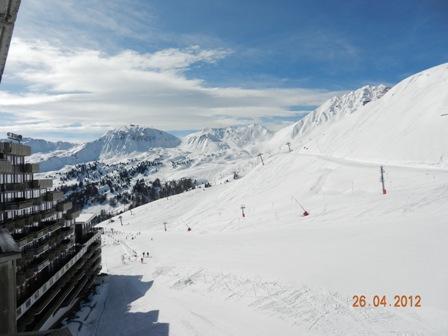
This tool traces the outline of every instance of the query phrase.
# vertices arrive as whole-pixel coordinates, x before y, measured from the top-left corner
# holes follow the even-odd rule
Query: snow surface
[[[59,151],[38,156],[32,156],[31,161],[36,162],[40,162],[41,171],[50,171],[62,169],[65,165],[72,165],[99,160],[110,160],[114,161],[120,158],[127,157],[131,154],[139,154],[154,148],[166,148],[175,147],[179,145],[181,141],[176,137],[163,131],[136,125],[130,125],[108,131],[101,137],[94,141],[79,145],[66,151]]]
[[[101,318],[95,321],[98,335],[144,335],[161,327],[161,335],[445,335],[448,331],[448,272],[441,257],[448,254],[446,217],[448,213],[446,202],[448,195],[448,171],[385,166],[388,195],[382,195],[379,180],[379,167],[375,165],[293,153],[280,153],[268,159],[240,180],[206,189],[200,189],[151,203],[124,214],[124,227],[118,221],[102,224],[109,233],[104,238],[103,260],[105,270],[109,273],[107,301]],[[422,295],[422,308],[351,308],[353,295],[387,295],[390,303],[395,295]],[[305,218],[292,197],[301,201],[311,215]],[[122,264],[121,255],[132,256],[135,250],[139,258]],[[139,261],[142,251],[150,251],[152,258],[144,258],[144,265]],[[240,204],[246,205],[246,218],[241,217]],[[164,221],[169,231],[163,232]],[[119,234],[109,234],[112,228]]]
[[[249,151],[255,147],[260,143],[264,142],[272,137],[272,132],[263,126],[258,124],[249,124],[249,125],[226,127],[228,128],[209,128],[187,135],[183,140],[183,148],[196,153],[210,153],[234,149],[239,152],[244,152],[245,149]]]
[[[45,139],[37,139],[26,137],[24,137],[22,143],[31,147],[32,154],[33,153],[47,153],[60,150],[67,150],[74,147],[75,145],[76,144],[68,142],[62,141],[56,141],[56,142],[44,140]]]
[[[390,89],[383,85],[374,86],[368,85],[353,91],[349,92],[341,96],[335,96],[326,101],[315,110],[300,120],[278,131],[270,141],[271,147],[275,149],[280,148],[285,145],[286,142],[290,142],[299,137],[304,137],[315,128],[325,123],[330,123],[344,118],[349,115],[359,111],[362,107],[371,102],[380,99]]]
[[[448,252],[448,214],[447,119],[443,118],[448,102],[448,63],[409,77],[388,91],[384,88],[366,88],[343,99],[340,107],[331,109],[335,104],[329,103],[327,110],[310,116],[300,136],[291,137],[290,129],[265,142],[273,147],[290,140],[293,151],[273,150],[265,155],[265,166],[252,159],[229,160],[221,154],[202,154],[203,161],[190,164],[187,169],[206,170],[221,161],[220,168],[236,162],[247,169],[243,178],[204,189],[198,189],[147,204],[123,215],[124,226],[116,217],[114,223],[103,222],[106,233],[103,238],[103,271],[109,274],[94,301],[97,307],[87,318],[84,308],[79,314],[85,318],[83,323],[69,323],[71,330],[80,335],[308,335],[342,336],[359,335],[448,335],[448,268],[444,259]],[[422,308],[369,307],[352,308],[353,295],[366,295],[371,301],[373,295],[387,295],[388,303],[393,303],[394,295],[421,295]],[[387,194],[382,195],[379,164],[384,165]],[[186,159],[181,148],[166,149],[166,156],[177,150],[179,160]],[[162,174],[180,174],[186,170],[167,170]],[[297,200],[311,215],[305,218]],[[152,258],[139,259],[146,250]],[[241,215],[241,205],[245,207],[246,218]]]
[[[388,91],[383,97],[358,108],[355,113],[346,115],[342,118],[335,118],[312,129],[301,137],[297,137],[295,143],[302,151],[313,153],[373,162],[385,162],[417,166],[436,167],[448,167],[448,118],[441,115],[448,113],[448,64],[443,64],[407,78]]]

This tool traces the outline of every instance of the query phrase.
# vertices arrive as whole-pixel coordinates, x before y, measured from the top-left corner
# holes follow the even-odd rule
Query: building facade
[[[21,0],[2,0],[0,3],[0,81],[1,81],[5,66],[11,41],[15,23],[21,2]]]
[[[16,318],[18,331],[46,330],[59,321],[92,286],[101,268],[101,234],[92,228],[84,231],[75,241],[75,220],[80,213],[72,208],[72,203],[64,201],[64,196],[62,192],[52,190],[52,180],[35,178],[34,174],[38,172],[38,164],[25,163],[25,158],[31,154],[30,147],[18,143],[8,142],[0,142],[0,230],[9,232],[22,256],[16,260]]]

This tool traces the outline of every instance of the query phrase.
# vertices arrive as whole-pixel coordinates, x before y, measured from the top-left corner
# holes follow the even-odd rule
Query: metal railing
[[[10,162],[6,160],[2,159],[0,159],[0,173],[11,173],[13,169],[12,170],[12,166]]]
[[[86,253],[90,245],[91,245],[102,235],[98,232],[88,241],[85,244],[81,249],[71,260],[67,262],[65,266],[63,267],[57,272],[46,282],[37,290],[21,305],[17,309],[17,320],[25,314],[45,293],[63,276],[66,272],[70,270],[73,265]]]

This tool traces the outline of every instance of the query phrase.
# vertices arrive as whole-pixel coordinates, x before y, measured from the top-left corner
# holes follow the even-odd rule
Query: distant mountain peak
[[[446,167],[448,163],[448,134],[445,121],[441,116],[447,111],[448,93],[448,64],[442,64],[408,77],[389,89],[384,85],[366,86],[338,97],[332,98],[298,122],[279,131],[270,143],[270,148],[276,148],[293,139],[298,149],[308,153],[314,153],[362,161],[412,165],[418,166],[425,165]]]
[[[104,135],[98,139],[84,144],[63,154],[48,158],[41,166],[43,170],[57,170],[68,164],[74,164],[104,159],[118,158],[133,154],[143,153],[155,148],[167,148],[176,147],[182,142],[176,137],[166,132],[152,128],[136,125],[127,125],[108,130]]]
[[[31,147],[32,153],[47,153],[59,150],[67,150],[76,146],[76,144],[64,141],[47,141],[47,140],[28,137],[24,137],[22,143]]]
[[[378,85],[366,85],[360,88],[341,95],[330,98],[313,111],[295,123],[284,128],[277,132],[273,138],[271,144],[278,146],[282,145],[286,142],[305,135],[315,128],[330,121],[344,118],[344,116],[352,114],[358,111],[364,106],[383,97],[388,92],[390,88],[382,84]]]
[[[229,126],[230,127],[214,128],[206,128],[188,135],[183,139],[183,145],[186,149],[197,152],[210,152],[208,153],[227,150],[231,148],[238,149],[242,149],[248,146],[255,145],[267,140],[272,136],[272,132],[260,124],[253,123],[253,124]]]

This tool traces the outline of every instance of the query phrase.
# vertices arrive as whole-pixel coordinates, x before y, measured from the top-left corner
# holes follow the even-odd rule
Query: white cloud
[[[106,126],[115,126],[131,123],[138,123],[166,130],[197,129],[203,127],[217,127],[238,123],[242,120],[255,120],[267,117],[287,117],[295,114],[289,107],[296,105],[316,105],[338,92],[297,88],[293,89],[248,89],[236,87],[209,87],[203,80],[187,78],[188,69],[199,64],[215,63],[231,51],[218,49],[204,50],[196,46],[184,49],[166,49],[151,53],[140,53],[128,50],[112,55],[89,49],[67,49],[56,47],[45,42],[14,39],[11,47],[4,82],[20,82],[25,87],[22,92],[0,92],[0,110],[5,113],[13,113],[18,119],[33,121],[28,126],[23,123],[15,126],[23,133],[67,128],[73,130],[90,132]],[[0,131],[7,130],[0,124]]]

